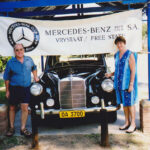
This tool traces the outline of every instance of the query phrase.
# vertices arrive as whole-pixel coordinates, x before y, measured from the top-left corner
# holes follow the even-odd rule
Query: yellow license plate
[[[59,117],[62,118],[74,118],[85,117],[85,111],[83,110],[75,110],[73,111],[60,111],[59,113]]]

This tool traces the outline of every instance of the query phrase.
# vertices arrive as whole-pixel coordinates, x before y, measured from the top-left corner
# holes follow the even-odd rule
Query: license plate
[[[76,110],[74,111],[60,111],[59,113],[59,117],[62,118],[74,118],[85,117],[85,111],[83,110]]]

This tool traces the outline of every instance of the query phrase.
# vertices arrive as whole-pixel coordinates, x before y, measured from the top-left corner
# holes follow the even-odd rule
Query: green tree
[[[6,66],[7,62],[11,57],[4,57],[0,56],[0,72],[3,72]]]

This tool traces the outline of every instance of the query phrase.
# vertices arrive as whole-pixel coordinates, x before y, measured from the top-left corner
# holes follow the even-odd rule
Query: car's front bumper
[[[97,113],[101,111],[101,109],[106,109],[108,113],[109,112],[113,112],[116,111],[121,107],[119,106],[114,106],[100,107],[95,107],[89,108],[85,107],[81,108],[65,109],[57,109],[59,110],[55,109],[46,109],[45,111],[44,106],[42,103],[40,104],[41,108],[40,110],[36,110],[36,114],[39,115],[41,115],[41,118],[44,119],[45,115],[58,115],[60,111],[69,111],[78,110],[82,110],[86,112],[87,113]]]

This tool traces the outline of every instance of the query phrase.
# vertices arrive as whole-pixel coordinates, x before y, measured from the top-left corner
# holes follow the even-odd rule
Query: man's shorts
[[[21,103],[29,104],[30,98],[30,87],[26,87],[16,86],[11,86],[10,84],[9,89],[10,93],[9,102],[10,105],[17,105]]]

